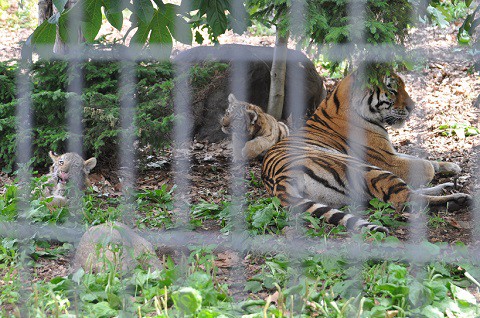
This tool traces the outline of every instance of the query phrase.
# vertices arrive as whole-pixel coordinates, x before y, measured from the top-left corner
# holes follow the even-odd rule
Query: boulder
[[[234,44],[196,47],[180,53],[174,58],[173,62],[178,65],[195,64],[207,62],[222,62],[230,65],[226,72],[217,75],[204,90],[196,94],[193,100],[192,111],[193,133],[198,140],[207,140],[211,142],[216,142],[227,137],[220,129],[219,120],[228,106],[228,96],[231,92],[239,99],[256,105],[266,110],[269,98],[270,74],[274,52],[274,48]],[[323,80],[316,70],[314,65],[302,52],[289,49],[287,53],[287,66],[283,119],[293,123],[294,127],[300,127],[326,96],[326,91]]]
[[[109,264],[115,265],[117,270],[130,271],[134,269],[139,265],[146,269],[149,268],[153,271],[162,269],[162,266],[151,243],[144,239],[123,223],[117,222],[106,223],[91,227],[83,235],[77,247],[73,262],[73,271],[77,270],[81,267],[87,272],[91,271],[95,273],[101,272],[109,268]]]

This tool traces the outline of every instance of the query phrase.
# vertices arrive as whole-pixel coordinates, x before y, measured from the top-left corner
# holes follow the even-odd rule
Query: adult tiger
[[[445,188],[454,184],[447,183],[431,188],[421,188],[414,190],[407,185],[417,188],[430,182],[436,173],[458,174],[461,168],[453,163],[430,161],[397,153],[392,146],[385,126],[401,127],[414,108],[414,103],[406,91],[404,83],[398,75],[384,76],[384,88],[367,89],[359,85],[359,75],[356,71],[341,81],[328,99],[323,101],[304,127],[297,133],[290,136],[273,146],[265,155],[262,167],[262,178],[268,192],[281,200],[282,205],[290,206],[323,218],[328,223],[345,225],[348,229],[358,230],[364,227],[370,230],[388,232],[385,227],[373,224],[354,215],[342,212],[337,208],[350,204],[353,198],[360,197],[367,202],[374,197],[392,204],[395,208],[400,209],[412,202],[423,202],[431,206],[448,206],[451,211],[467,205],[472,201],[468,194],[459,193],[442,196],[437,195]],[[353,136],[349,137],[349,132],[353,132]]]
[[[241,156],[245,159],[250,160],[262,155],[276,143],[283,138],[289,135],[289,129],[285,123],[277,121],[273,116],[266,113],[258,106],[245,102],[237,100],[233,94],[229,94],[228,99],[229,105],[220,121],[222,128],[221,128],[224,133],[233,135],[234,143],[238,142],[242,143]],[[239,157],[240,154],[236,154],[234,158]]]

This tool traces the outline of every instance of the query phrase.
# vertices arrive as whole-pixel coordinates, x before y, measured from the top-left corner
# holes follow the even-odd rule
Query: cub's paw
[[[458,164],[447,162],[438,162],[438,168],[436,172],[437,173],[443,175],[450,176],[454,176],[460,174],[461,170],[460,166],[456,165]]]
[[[457,211],[463,208],[468,207],[472,205],[473,199],[470,195],[463,193],[454,193],[456,194],[449,195],[449,199],[447,203],[447,210],[451,212]]]

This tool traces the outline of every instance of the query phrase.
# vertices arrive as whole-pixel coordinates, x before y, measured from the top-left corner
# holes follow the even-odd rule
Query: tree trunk
[[[275,48],[271,72],[270,71],[271,79],[270,85],[269,100],[267,109],[267,113],[271,115],[277,119],[277,120],[281,118],[283,110],[285,91],[286,62],[287,56],[287,50],[288,34],[284,37],[280,35],[277,31]]]
[[[55,52],[53,53],[66,54],[68,51],[68,47],[67,43],[63,42],[61,38],[58,29],[58,25],[57,28],[57,33],[53,51]],[[69,31],[72,32],[77,32],[78,36],[78,40],[79,42],[84,40],[81,32],[80,25],[80,21],[70,21],[68,28],[70,29],[74,29],[77,31]],[[67,10],[74,6],[78,1],[79,0],[68,0],[66,4],[65,5],[65,10]],[[54,13],[57,13],[58,11],[56,7],[53,8]]]
[[[53,14],[53,5],[52,0],[39,0],[38,3],[38,25],[41,25],[44,21],[49,19]]]

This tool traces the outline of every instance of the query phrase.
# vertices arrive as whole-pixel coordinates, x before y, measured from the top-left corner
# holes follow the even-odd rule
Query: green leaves
[[[32,44],[37,44],[51,51],[56,38],[56,22],[52,18],[45,21],[39,26],[35,29],[32,35]],[[55,17],[57,16],[52,16]]]
[[[53,0],[53,3],[56,8],[60,13],[64,11],[65,4],[66,4],[68,0]]]
[[[476,18],[476,14],[480,12],[480,5],[479,5],[472,14],[467,15],[462,25],[459,29],[457,36],[457,38],[460,44],[470,44],[471,38],[471,37],[475,32],[477,28],[480,24],[480,17]]]
[[[151,0],[133,0],[133,4],[134,12],[142,24],[149,24],[152,19],[154,15],[154,9]]]
[[[81,27],[83,35],[88,43],[92,43],[97,35],[100,29],[102,23],[101,2],[98,0],[86,0],[84,7],[84,16],[85,22],[82,22]]]
[[[200,12],[206,13],[207,23],[211,28],[213,32],[213,36],[217,37],[225,32],[227,27],[227,19],[225,13],[227,6],[228,2],[224,0],[203,0],[200,8]]]
[[[170,51],[174,43],[172,37],[185,44],[192,44],[192,33],[189,25],[183,18],[177,15],[180,7],[172,4],[165,4],[165,5],[154,10],[151,20],[147,22],[139,16],[139,20],[137,22],[137,31],[131,40],[133,43],[142,44],[146,42],[150,35],[149,42],[152,44],[164,44]]]
[[[282,229],[287,225],[287,214],[285,210],[281,205],[279,199],[275,197],[272,198],[262,199],[248,207],[247,222],[251,222],[251,227],[254,232],[259,234],[274,233],[278,232]]]
[[[172,4],[165,4],[160,0],[134,0],[130,3],[113,0],[81,0],[68,10],[63,10],[67,0],[55,0],[55,6],[62,9],[47,22],[45,22],[34,31],[31,44],[48,44],[47,50],[51,52],[56,36],[56,26],[58,26],[60,36],[63,42],[79,43],[78,32],[72,29],[79,20],[83,36],[88,44],[94,42],[102,25],[102,6],[107,21],[118,30],[122,30],[123,22],[123,10],[127,7],[132,10],[133,29],[137,29],[130,43],[143,45],[148,41],[153,44],[163,44],[169,52],[172,47],[173,38],[185,44],[191,44],[193,39],[190,25],[180,14],[180,6]],[[227,20],[223,12],[223,17],[219,17],[217,13],[211,20],[216,21],[221,18]],[[220,32],[226,29],[215,26],[216,30]]]
[[[202,298],[200,292],[194,288],[188,287],[184,287],[176,291],[172,294],[172,298],[176,309],[180,311],[184,315],[192,315],[201,309],[202,302]]]
[[[459,137],[459,138],[463,138],[471,136],[475,136],[480,134],[480,130],[477,128],[467,123],[466,123],[451,122],[447,124],[443,124],[438,127],[438,129],[441,133],[443,136],[447,136],[449,137],[455,135]]]
[[[235,27],[236,30],[240,30],[239,25],[246,25],[245,21],[238,23],[234,23],[236,19],[230,14],[227,19],[227,13],[230,9],[230,0],[195,0],[192,4],[192,11],[196,12],[190,17],[194,27],[202,28],[207,30],[211,40],[217,42],[220,35],[224,33],[228,28]],[[202,43],[203,37],[199,34],[195,35],[197,42]],[[243,7],[239,6],[234,9],[236,10],[241,11]],[[242,16],[242,12],[234,12],[239,16]],[[243,16],[247,16],[245,12]]]
[[[124,9],[120,6],[121,2],[122,1],[108,0],[104,0],[103,2],[104,12],[107,19],[110,24],[118,30],[120,31],[123,25],[123,15],[122,10]]]

